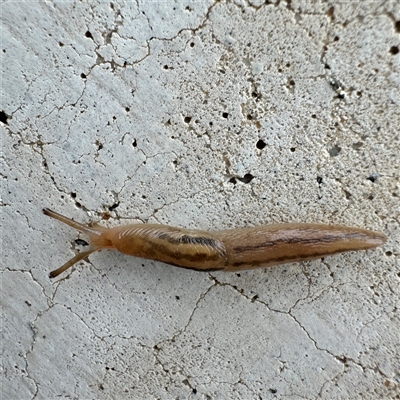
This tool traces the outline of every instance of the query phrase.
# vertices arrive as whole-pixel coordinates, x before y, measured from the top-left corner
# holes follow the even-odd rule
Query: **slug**
[[[159,261],[179,267],[202,271],[239,271],[271,266],[284,263],[311,260],[346,251],[370,249],[383,244],[387,237],[381,233],[364,229],[341,226],[305,223],[274,224],[255,227],[213,231],[190,230],[157,224],[134,224],[109,228],[98,225],[84,225],[46,208],[43,213],[76,229],[88,236],[90,245],[87,251],[82,251],[62,266],[49,274],[50,278],[54,278],[82,259],[94,252],[104,249],[115,249],[125,254]]]

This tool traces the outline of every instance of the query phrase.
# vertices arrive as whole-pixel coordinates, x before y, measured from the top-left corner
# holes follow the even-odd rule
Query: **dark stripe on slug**
[[[160,244],[156,244],[154,245],[163,255],[167,255],[176,259],[181,260],[185,260],[193,262],[197,262],[216,261],[220,259],[220,255],[215,253],[214,254],[198,253],[191,255],[181,252],[175,251],[177,250],[171,251],[166,247]]]
[[[176,238],[166,233],[161,233],[156,235],[156,237],[160,239],[165,240],[169,243],[174,244],[196,244],[209,246],[214,248],[218,248],[217,243],[214,239],[206,237],[196,236],[190,236],[186,234],[184,234],[181,236]]]
[[[152,254],[142,254],[138,253],[133,255],[158,260],[172,265],[181,266],[168,261],[171,259],[182,260],[182,262],[209,262],[221,260],[221,256],[226,261],[226,253],[223,244],[212,239],[200,237],[203,239],[208,239],[213,242],[213,246],[208,243],[208,240],[199,244],[187,243],[187,244],[179,242],[179,237],[177,241],[172,237],[165,233],[153,237],[141,236],[141,240],[152,247]],[[171,243],[167,238],[174,240],[173,244],[181,245],[175,249],[171,249],[169,245],[161,242],[159,240],[163,241],[164,240]],[[190,255],[191,246],[197,246],[196,252]],[[189,253],[185,252],[186,247]]]
[[[353,251],[351,249],[347,249],[342,251],[335,250],[330,252],[325,250],[323,254],[318,253],[314,253],[298,254],[291,256],[287,256],[287,255],[279,257],[273,258],[268,258],[268,264],[273,263],[279,264],[280,263],[292,262],[294,260],[298,260],[299,262],[304,261],[320,258],[322,258],[328,255],[333,255],[342,252]],[[239,267],[243,265],[247,265],[252,266],[258,265],[262,266],[262,262],[259,260],[255,261],[249,262],[248,261],[236,262],[231,265],[234,267]],[[358,249],[353,249],[354,251]]]
[[[307,238],[292,238],[272,240],[267,241],[253,245],[243,246],[237,246],[232,248],[234,252],[238,253],[255,250],[261,248],[268,247],[272,247],[276,245],[284,243],[287,244],[310,244],[327,243],[331,243],[339,240],[348,239],[357,239],[361,240],[365,238],[365,235],[358,233],[342,233],[341,231],[340,237],[333,235],[328,235],[323,237]]]
[[[220,271],[224,270],[225,267],[215,268],[203,268],[205,269],[199,268],[186,266],[180,265],[170,262],[164,262],[167,264],[177,267],[185,269],[187,269],[202,272],[211,272]]]
[[[213,239],[205,237],[195,237],[187,235],[183,235],[183,236],[179,238],[179,242],[185,244],[196,244],[209,246],[215,248],[217,247],[216,241]]]

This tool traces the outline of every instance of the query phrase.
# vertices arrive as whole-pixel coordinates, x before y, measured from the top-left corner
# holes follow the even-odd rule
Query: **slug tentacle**
[[[87,235],[89,240],[89,248],[85,251],[79,253],[62,266],[54,271],[50,272],[49,277],[54,278],[79,261],[85,258],[93,252],[106,248],[113,248],[107,237],[108,229],[99,225],[89,226],[82,224],[62,215],[47,208],[43,208],[43,212],[44,214],[60,221],[74,228]]]
[[[90,245],[89,249],[78,254],[61,267],[49,274],[52,279],[93,252],[104,249],[115,249],[125,254],[159,261],[176,266],[201,271],[238,271],[270,266],[284,263],[309,260],[347,251],[369,249],[383,244],[387,237],[381,233],[358,228],[330,225],[301,223],[278,224],[249,228],[244,228],[210,232],[186,229],[154,224],[136,224],[106,228],[98,225],[92,226],[83,225],[48,209],[43,209],[45,214],[81,231],[88,236]]]
[[[49,275],[50,278],[54,278],[58,276],[60,274],[79,261],[85,258],[91,254],[92,253],[96,251],[96,249],[89,249],[89,250],[81,252],[76,255],[62,266],[59,268],[55,270],[50,272]]]
[[[85,233],[89,236],[94,235],[100,235],[102,230],[104,231],[107,228],[104,228],[100,227],[100,231],[98,224],[97,226],[93,228],[75,221],[58,213],[47,208],[44,208],[43,211],[44,214],[51,217],[51,218],[56,219],[78,230],[83,233]]]

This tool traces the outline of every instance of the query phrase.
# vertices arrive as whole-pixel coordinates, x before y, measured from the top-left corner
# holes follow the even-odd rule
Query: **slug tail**
[[[224,271],[236,271],[270,266],[292,262],[306,261],[349,251],[367,250],[382,245],[386,240],[386,236],[382,233],[359,228],[332,225],[297,223],[277,224],[258,227],[224,231],[221,234],[230,258]]]

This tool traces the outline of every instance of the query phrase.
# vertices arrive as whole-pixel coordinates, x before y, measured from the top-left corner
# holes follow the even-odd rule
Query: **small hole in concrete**
[[[187,116],[184,118],[184,122],[188,124],[190,123],[191,119],[191,117]]]
[[[86,74],[82,73],[80,74],[82,75],[80,75],[82,79],[86,79],[87,78]]]
[[[390,255],[391,257],[393,253],[391,251],[387,251],[386,250],[385,255],[390,257]]]
[[[252,115],[248,114],[247,117],[248,120],[252,120],[253,119]]]
[[[341,151],[341,147],[340,147],[337,145],[334,146],[330,149],[328,151],[331,157],[335,157],[338,156]]]
[[[132,143],[133,148],[134,147],[137,147],[137,142],[135,138]]]
[[[223,118],[226,118],[227,119],[229,114],[227,112],[223,112],[222,114]]]
[[[328,17],[332,20],[334,20],[335,19],[334,14],[334,8],[333,6],[329,8],[326,13],[327,13]]]
[[[392,46],[390,49],[390,53],[393,55],[395,55],[399,53],[399,47],[397,46]]]
[[[256,147],[261,150],[265,148],[266,146],[265,142],[264,141],[260,139],[256,144]]]
[[[170,69],[169,68],[168,65],[164,65],[163,69],[164,68],[166,70]]]
[[[370,176],[366,178],[368,180],[374,183],[378,178],[378,174],[371,174]]]
[[[295,152],[296,150],[297,149],[293,147],[291,148],[290,149],[291,152]]]
[[[88,38],[92,38],[93,40],[93,37],[90,31],[87,31],[85,34],[86,37]]]
[[[190,47],[194,47],[195,45],[194,41],[193,43],[192,41],[190,44]]]
[[[231,183],[235,185],[236,185],[237,181],[236,178],[232,177],[229,181]]]
[[[125,109],[126,112],[129,112],[130,110],[129,106],[128,108],[127,106]]]
[[[253,175],[248,173],[243,176],[243,178],[238,177],[238,181],[239,180],[244,183],[246,184],[251,182],[254,178],[254,176]]]
[[[118,207],[120,203],[119,202],[112,205],[113,206],[108,207],[109,211],[113,211]]]
[[[8,121],[9,117],[4,111],[1,111],[0,114],[0,121],[5,124],[8,125]]]
[[[317,183],[320,185],[322,183],[323,179],[322,177],[317,177]]]

